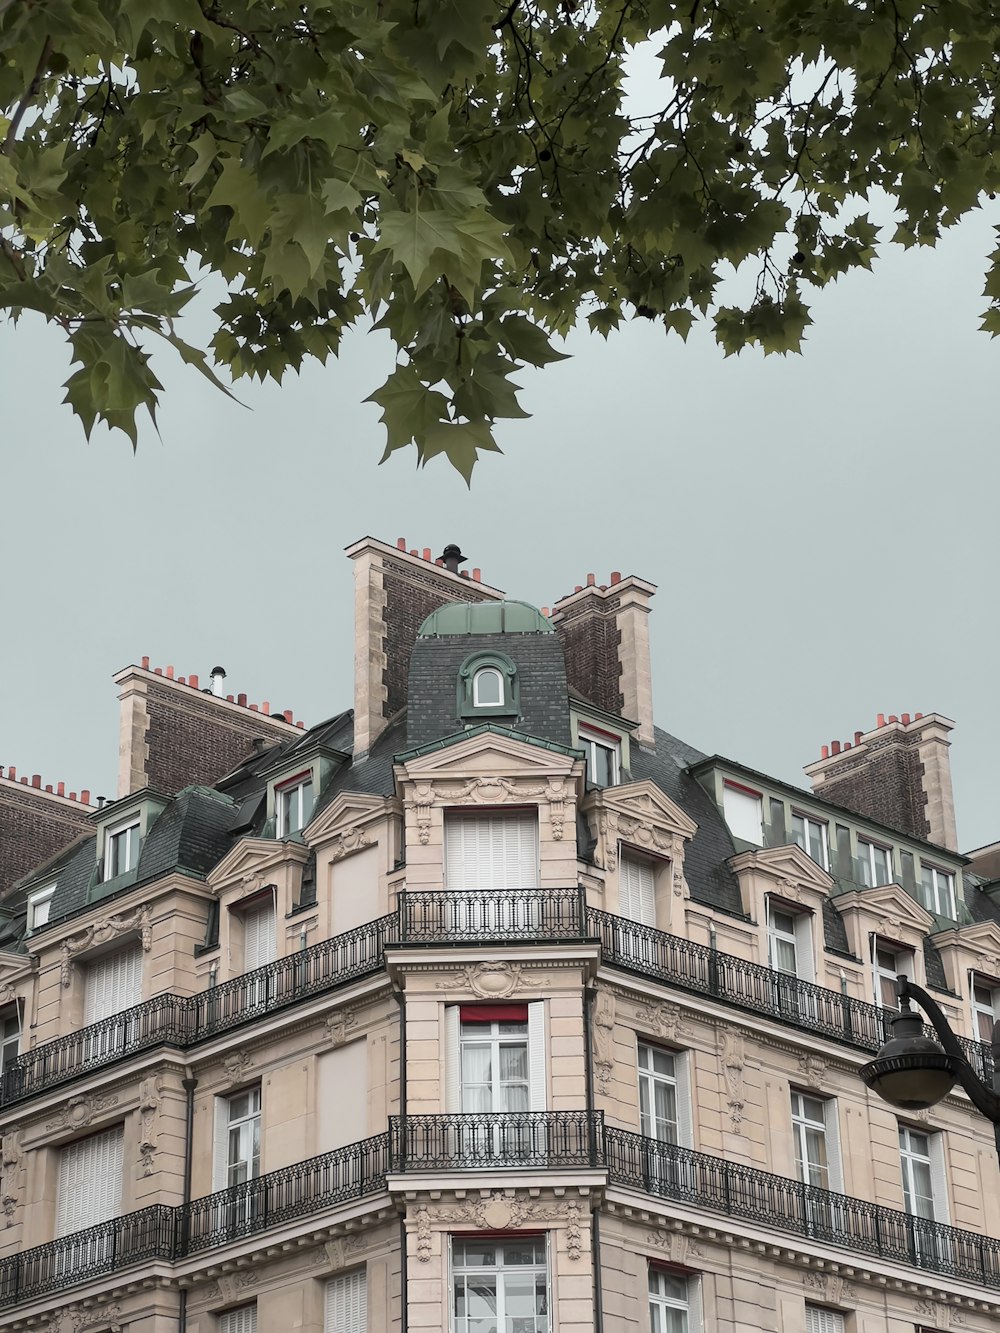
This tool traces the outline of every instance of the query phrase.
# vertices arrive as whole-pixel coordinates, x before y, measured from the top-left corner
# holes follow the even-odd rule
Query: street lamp
[[[900,974],[896,982],[896,991],[900,1001],[900,1013],[891,1019],[892,1035],[873,1060],[861,1068],[860,1075],[865,1084],[891,1105],[907,1110],[925,1109],[939,1102],[958,1081],[976,1108],[993,1124],[998,1156],[1000,1160],[1000,1019],[994,1025],[992,1038],[993,1086],[989,1089],[970,1067],[963,1049],[939,1006],[924,989]],[[940,1044],[924,1034],[922,1016],[909,1007],[914,1000],[925,1012],[940,1039]]]

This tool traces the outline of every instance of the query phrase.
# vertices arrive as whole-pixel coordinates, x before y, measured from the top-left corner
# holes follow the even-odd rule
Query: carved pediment
[[[932,938],[936,947],[944,954],[953,950],[962,955],[961,966],[970,966],[975,970],[996,978],[1000,978],[1000,925],[994,922],[980,922],[973,924],[954,927],[935,933]]]
[[[351,829],[355,829],[375,822],[389,815],[398,815],[401,809],[397,799],[357,792],[341,792],[319,813],[305,829],[305,835],[310,846],[317,846]]]
[[[655,826],[690,840],[697,830],[697,824],[651,780],[643,781],[606,788],[592,794],[584,805],[585,812],[589,812],[590,808],[613,810],[629,819],[637,821],[640,825]]]
[[[217,864],[207,877],[208,886],[216,893],[236,883],[250,883],[257,880],[255,887],[262,887],[269,877],[269,872],[278,866],[290,862],[304,863],[308,859],[309,849],[302,843],[256,838],[244,838]]]
[[[835,905],[842,914],[853,911],[866,914],[876,918],[875,925],[878,932],[892,938],[898,938],[906,932],[915,932],[922,937],[927,934],[934,923],[934,917],[900,886],[894,884],[876,888],[855,890],[838,896],[835,900]]]
[[[582,777],[583,763],[567,754],[512,737],[487,732],[460,739],[439,749],[415,756],[396,766],[397,781],[454,781],[492,776],[509,778],[552,775],[567,776],[576,768]]]
[[[787,896],[795,896],[782,891],[788,886],[796,888],[811,888],[827,896],[835,883],[829,873],[795,843],[773,848],[768,848],[740,853],[730,859],[730,864],[737,872],[752,870],[774,879],[773,892]]]
[[[617,867],[619,845],[625,843],[653,855],[670,859],[674,868],[675,891],[680,894],[683,888],[683,865],[685,845],[697,830],[697,824],[650,780],[590,792],[582,807],[596,841],[595,858],[597,864],[614,873]]]
[[[30,979],[31,972],[29,959],[25,956],[4,951],[0,955],[0,1005],[11,1003],[17,996],[17,985]]]

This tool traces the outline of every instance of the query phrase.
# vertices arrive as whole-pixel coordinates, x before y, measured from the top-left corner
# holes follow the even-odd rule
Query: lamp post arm
[[[971,1068],[965,1052],[951,1028],[945,1015],[935,1000],[920,986],[902,975],[897,978],[897,994],[902,1002],[915,1001],[929,1019],[946,1053],[958,1060],[957,1079],[975,1107],[1000,1130],[1000,1093],[990,1090]],[[1000,1152],[1000,1134],[998,1134],[998,1152]]]

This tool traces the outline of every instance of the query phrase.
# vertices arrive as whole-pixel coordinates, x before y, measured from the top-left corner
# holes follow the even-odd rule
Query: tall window
[[[767,904],[768,954],[770,966],[775,974],[773,981],[774,997],[780,1010],[800,1015],[816,1015],[816,997],[792,980],[814,981],[811,913],[788,911],[781,903],[768,897]]]
[[[762,805],[762,798],[760,794],[742,786],[726,782],[723,789],[723,808],[724,816],[733,837],[757,845],[763,845]]]
[[[827,824],[804,815],[792,812],[792,829],[793,841],[800,847],[816,862],[825,869],[829,870],[828,830]]]
[[[948,1210],[941,1135],[925,1133],[900,1124],[898,1128],[900,1158],[905,1211],[912,1217],[927,1223],[948,1221]],[[918,1262],[922,1257],[947,1260],[949,1245],[947,1235],[938,1235],[933,1227],[915,1223],[913,1229],[913,1245]]]
[[[798,976],[798,959],[796,921],[795,914],[776,907],[769,902],[768,907],[768,926],[769,964],[773,969],[794,976]]]
[[[791,1097],[792,1122],[798,1178],[804,1183],[826,1189],[832,1188],[830,1178],[830,1163],[827,1139],[826,1104],[823,1100],[792,1090]]]
[[[109,828],[105,835],[105,851],[103,880],[108,881],[134,868],[138,862],[140,835],[140,824],[138,819],[128,823]]]
[[[300,775],[275,789],[276,823],[277,838],[282,838],[298,832],[308,823],[313,807],[313,784],[311,774]]]
[[[678,1085],[675,1056],[671,1053],[656,1047],[640,1043],[638,1049],[640,1124],[640,1131],[643,1136],[675,1145],[680,1142],[679,1124]]]
[[[99,957],[86,965],[84,976],[84,1023],[91,1024],[139,1004],[142,997],[142,948],[137,944]]]
[[[587,770],[587,779],[591,784],[603,787],[615,785],[620,781],[620,767],[621,741],[609,733],[580,726],[579,731],[579,747],[585,754]]]
[[[276,928],[274,899],[268,895],[239,910],[235,915],[242,925],[243,943],[243,970],[249,972],[274,960],[276,956]]]
[[[972,977],[972,1006],[975,1035],[980,1042],[990,1043],[992,1040],[993,1026],[1000,1013],[998,1002],[1000,994],[990,983]]]
[[[113,1254],[114,1237],[112,1233],[87,1230],[102,1222],[118,1216],[121,1211],[123,1171],[123,1130],[117,1127],[66,1146],[60,1151],[57,1182],[56,1223],[56,1238],[83,1233],[71,1245],[60,1247],[56,1255],[56,1271],[66,1272],[107,1261]]]
[[[452,1237],[452,1289],[453,1333],[542,1333],[551,1333],[545,1238],[527,1237],[499,1242],[492,1239],[456,1237]]]
[[[530,1105],[528,1041],[528,1024],[526,1018],[524,1022],[463,1022],[461,1028],[461,1108],[463,1112],[515,1112],[528,1110]]]
[[[876,1002],[887,1009],[898,1009],[899,1003],[896,991],[896,979],[899,974],[913,978],[913,953],[908,950],[898,950],[875,939],[873,946],[873,966]]]
[[[20,1030],[20,1019],[18,1010],[16,1006],[12,1009],[7,1011],[0,1020],[0,1079],[2,1079],[4,1071],[9,1069],[19,1054]]]
[[[955,878],[953,874],[929,865],[922,864],[922,885],[924,906],[935,915],[953,920],[957,919],[955,892]]]
[[[261,1091],[257,1086],[231,1097],[217,1099],[216,1141],[214,1190],[221,1190],[238,1186],[258,1177],[260,1172],[261,1112]]]
[[[698,1316],[696,1279],[650,1266],[648,1279],[650,1324],[651,1333],[697,1333],[700,1323]]]
[[[858,864],[861,882],[865,887],[876,887],[893,883],[892,853],[890,849],[860,838],[858,838]]]
[[[367,1333],[367,1276],[365,1268],[331,1278],[326,1284],[324,1333]]]
[[[623,854],[619,863],[619,914],[623,917],[643,924],[656,925],[655,901],[655,872],[652,863],[638,858]]]
[[[247,1305],[225,1312],[219,1316],[218,1325],[218,1333],[257,1333],[257,1312],[256,1305]]]
[[[495,891],[537,888],[539,879],[538,824],[535,815],[513,814],[468,815],[448,813],[445,822],[445,871],[448,890]]]

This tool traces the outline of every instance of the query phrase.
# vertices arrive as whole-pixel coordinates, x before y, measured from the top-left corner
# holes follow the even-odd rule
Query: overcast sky
[[[113,671],[146,655],[185,674],[225,665],[230,689],[289,708],[309,724],[352,704],[352,570],[342,548],[365,533],[435,551],[456,540],[486,580],[538,605],[549,605],[594,572],[602,584],[614,568],[657,583],[652,619],[656,721],[687,741],[796,783],[824,743],[873,726],[876,712],[941,711],[957,721],[952,752],[960,843],[965,850],[1000,838],[997,574],[997,375],[1000,345],[977,331],[984,256],[995,242],[982,216],[947,238],[936,252],[893,254],[870,275],[856,274],[814,300],[815,325],[802,358],[723,357],[705,330],[684,345],[642,321],[611,339],[573,338],[571,360],[522,377],[530,419],[500,428],[505,454],[480,463],[471,490],[440,461],[418,474],[411,455],[377,466],[383,436],[375,408],[360,403],[390,369],[387,344],[368,334],[349,338],[341,360],[275,387],[238,390],[252,410],[237,406],[167,356],[158,369],[168,393],[160,417],[161,439],[144,427],[135,458],[126,439],[98,431],[89,445],[61,398],[69,360],[59,337],[31,318],[0,330],[3,462],[0,531],[5,557],[0,764],[113,796],[119,735]]]

